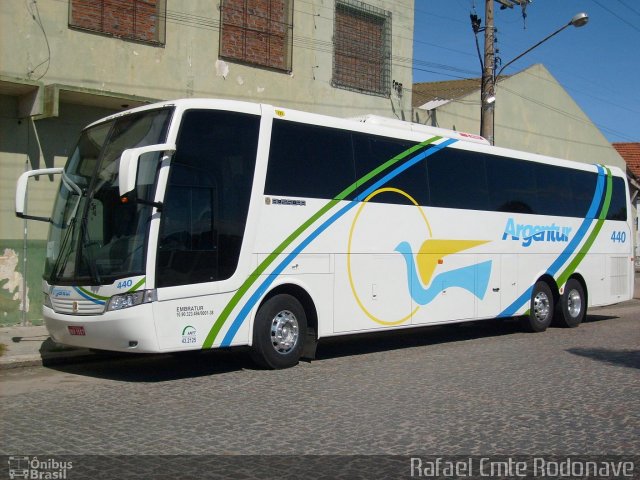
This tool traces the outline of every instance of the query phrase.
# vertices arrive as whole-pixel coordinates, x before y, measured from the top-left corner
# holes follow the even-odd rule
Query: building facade
[[[494,137],[496,146],[504,147],[586,163],[598,163],[618,166],[625,170],[625,162],[602,133],[561,85],[542,64],[536,64],[516,74],[501,78],[496,86]],[[475,133],[480,132],[480,78],[459,81],[441,82],[414,85],[413,99],[414,107],[414,120],[420,123]]]
[[[40,320],[40,280],[46,241],[47,223],[18,221],[13,212],[16,179],[24,170],[63,166],[81,129],[95,120],[118,111],[159,100],[186,97],[214,97],[265,103],[336,116],[357,116],[370,113],[402,119],[411,117],[411,90],[401,88],[412,84],[414,0],[188,0],[8,0],[0,2],[0,324]],[[49,215],[59,178],[40,178],[29,183],[28,212],[34,215]]]
[[[496,86],[494,137],[496,146],[535,153],[590,164],[603,164],[617,166],[628,173],[633,218],[635,227],[636,257],[640,258],[637,214],[638,180],[621,155],[623,151],[611,144],[562,86],[542,64],[536,64],[516,74],[501,78]],[[413,120],[418,123],[474,133],[480,132],[480,78],[438,82],[418,83],[413,85]],[[625,150],[630,156],[634,149],[636,144],[625,144]]]

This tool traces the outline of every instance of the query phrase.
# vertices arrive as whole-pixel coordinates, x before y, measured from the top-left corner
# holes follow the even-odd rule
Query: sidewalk
[[[96,352],[85,349],[60,346],[51,340],[44,326],[2,326],[0,330],[0,344],[4,345],[2,354],[0,358],[0,369],[16,368],[20,367],[65,364],[108,358],[119,354],[108,352]]]
[[[4,344],[4,350],[0,356],[0,370],[4,369],[31,366],[54,365],[95,361],[132,355],[124,353],[100,351],[96,351],[80,348],[65,347],[57,344],[51,340],[44,326],[5,326],[0,328],[0,344]],[[636,271],[635,293],[633,298],[640,299],[640,273]]]

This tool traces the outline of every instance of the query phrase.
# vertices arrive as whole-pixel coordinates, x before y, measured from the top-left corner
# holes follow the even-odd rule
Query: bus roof
[[[374,126],[413,132],[421,134],[451,138],[462,141],[486,145],[491,145],[484,137],[475,134],[440,128],[371,114],[367,114],[362,116],[344,118],[344,120],[356,122]],[[229,108],[233,105],[246,107],[249,106],[258,107],[262,104],[233,100],[211,99],[177,99],[142,106],[117,113],[92,123],[85,128],[93,127],[96,124],[122,116],[141,111],[168,106],[176,106],[182,104],[188,104],[194,107],[200,106],[206,108],[219,107],[223,106]],[[299,113],[309,114],[309,112],[301,112]],[[285,109],[289,111],[296,111],[291,109]]]
[[[406,121],[368,114],[363,116],[346,118],[349,120],[357,121],[363,123],[381,126],[403,130],[408,130],[414,132],[441,136],[469,142],[477,143],[485,145],[491,145],[484,137],[474,134],[425,125]]]

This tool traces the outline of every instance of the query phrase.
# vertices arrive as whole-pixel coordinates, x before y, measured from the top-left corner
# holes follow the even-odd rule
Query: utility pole
[[[514,5],[519,5],[522,9],[523,20],[526,20],[526,7],[533,0],[485,0],[485,28],[479,29],[477,24],[474,30],[477,34],[480,30],[484,30],[484,58],[481,85],[481,109],[480,132],[493,146],[495,138],[494,129],[495,121],[495,89],[497,77],[496,72],[496,60],[495,37],[496,29],[494,23],[494,1],[500,4],[500,9],[513,9]]]
[[[574,15],[570,21],[502,66],[496,73],[496,60],[494,14],[494,0],[487,0],[485,0],[485,28],[480,28],[480,20],[475,13],[470,15],[473,30],[476,35],[476,46],[480,57],[480,51],[477,40],[477,35],[480,31],[484,31],[484,58],[481,85],[481,107],[480,134],[494,146],[495,136],[494,128],[495,124],[495,103],[496,97],[495,92],[496,82],[504,69],[528,53],[570,26],[578,28],[588,24],[589,16],[583,12]],[[501,9],[511,8],[515,5],[519,5],[522,9],[522,16],[526,21],[526,7],[533,0],[495,0],[501,4]],[[503,63],[498,60],[499,64]]]
[[[494,142],[494,103],[487,100],[494,97],[495,84],[494,73],[495,55],[494,0],[485,0],[484,55],[484,66],[482,74],[481,87],[481,105],[480,134],[488,140],[493,146]]]

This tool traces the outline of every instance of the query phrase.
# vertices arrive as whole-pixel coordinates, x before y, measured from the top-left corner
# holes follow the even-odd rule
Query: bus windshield
[[[96,285],[110,283],[121,277],[144,274],[146,255],[146,242],[152,206],[136,203],[122,203],[119,196],[118,173],[120,156],[125,149],[157,144],[165,142],[173,108],[164,108],[122,116],[91,127],[83,131],[77,145],[66,164],[54,206],[47,245],[44,277],[49,283]],[[161,152],[148,154],[155,158],[145,158],[140,162],[136,190],[137,198],[152,200],[155,193],[155,181]]]

